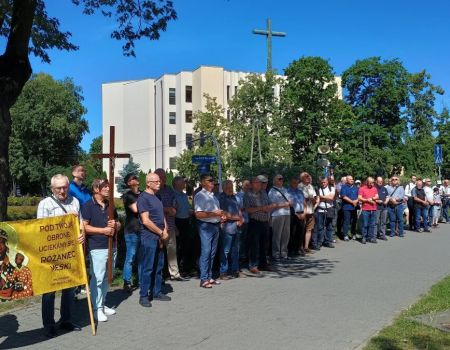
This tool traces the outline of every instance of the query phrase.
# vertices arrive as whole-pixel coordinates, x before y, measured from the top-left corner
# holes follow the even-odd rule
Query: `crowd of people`
[[[166,173],[162,168],[146,175],[145,191],[140,192],[138,176],[128,173],[123,179],[128,188],[122,197],[125,210],[124,238],[126,251],[123,268],[123,291],[130,294],[139,287],[139,305],[150,308],[152,301],[171,301],[170,297],[162,292],[165,281],[164,266],[167,265],[167,279],[181,282],[198,277],[200,287],[210,289],[230,279],[261,275],[265,271],[275,270],[279,264],[301,256],[309,256],[324,248],[334,248],[337,239],[347,242],[356,239],[362,244],[370,243],[374,244],[389,237],[405,237],[405,229],[428,233],[441,222],[449,223],[450,185],[448,179],[433,188],[430,179],[412,176],[407,186],[402,186],[398,175],[386,180],[381,177],[368,177],[362,182],[348,175],[336,184],[334,178],[320,177],[316,188],[310,174],[303,172],[288,179],[280,174],[273,176],[270,187],[267,174],[260,174],[237,184],[228,179],[220,185],[208,174],[201,175],[199,187],[189,196],[186,192],[186,181],[182,176],[175,176],[170,187],[166,182]],[[85,172],[83,166],[77,165],[72,168],[73,181],[58,173],[51,180],[51,195],[40,202],[37,217],[47,217],[74,213],[79,216],[81,224],[79,244],[85,243],[89,259],[91,299],[95,317],[98,322],[104,322],[117,311],[105,304],[108,290],[108,239],[120,232],[121,225],[116,210],[114,217],[108,217],[109,185],[108,180],[94,179],[91,191],[84,186]],[[54,316],[54,293],[48,293],[42,297],[42,315],[45,333],[49,337],[54,337],[57,331]],[[70,306],[73,301],[73,288],[62,291],[60,328],[71,331],[81,329],[71,321]],[[137,266],[138,283],[133,284],[133,266]],[[114,266],[118,250],[114,246],[112,257]]]

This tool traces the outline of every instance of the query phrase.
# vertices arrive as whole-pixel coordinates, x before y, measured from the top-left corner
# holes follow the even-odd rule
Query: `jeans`
[[[382,208],[384,209],[378,209],[376,213],[377,237],[381,238],[386,237],[387,214],[387,208]]]
[[[357,216],[357,211],[356,209],[354,210],[343,210],[343,221],[344,219],[343,226],[343,236],[346,237],[348,236],[348,231],[350,224],[351,226],[351,233],[353,238],[356,234]]]
[[[239,233],[231,234],[221,231],[220,234],[221,243],[220,262],[220,274],[226,274],[231,273],[233,274],[239,272]],[[231,270],[230,268],[229,259],[231,263]]]
[[[104,308],[106,296],[109,288],[108,277],[107,273],[108,271],[108,249],[94,249],[89,252],[90,258],[90,272],[91,276],[90,285],[91,295],[91,299],[93,306],[94,311],[100,308]],[[114,271],[115,262],[117,255],[117,250],[113,248],[113,260],[112,267]]]
[[[376,223],[375,219],[376,215],[376,211],[374,210],[363,210],[362,213],[363,221],[362,238],[365,239],[370,239],[368,240],[376,239]]]
[[[272,239],[272,256],[274,259],[283,258],[287,258],[288,254],[288,246],[290,234],[291,215],[282,215],[280,216],[272,216],[272,230],[273,234]]]
[[[140,298],[147,298],[149,295],[150,290],[153,297],[160,295],[161,290],[162,280],[162,270],[164,266],[164,253],[158,240],[151,239],[141,236],[139,252],[138,266],[140,282]]]
[[[396,225],[398,222],[398,233],[400,237],[403,237],[404,232],[403,215],[404,209],[403,204],[399,204],[394,207],[389,206],[388,209],[388,213],[390,221],[390,236],[393,237],[395,236],[395,231]]]
[[[450,221],[448,213],[448,211],[450,204],[450,199],[445,199],[447,200],[443,200],[442,210],[442,214],[444,222],[448,222]]]
[[[301,252],[303,248],[305,241],[305,220],[301,220],[295,215],[291,215],[291,224],[290,239],[288,247],[288,251],[292,254],[297,254]]]
[[[429,228],[428,213],[429,215],[429,207],[427,206],[423,208],[416,206],[415,211],[415,219],[416,229],[422,228],[421,227],[421,217],[423,220],[423,225],[425,230],[428,230]]]
[[[333,223],[333,219],[326,218],[326,213],[322,212],[316,211],[315,216],[315,221],[314,232],[313,236],[312,243],[314,247],[319,248],[323,245],[327,245],[332,243],[333,236],[334,230]]]
[[[125,232],[124,236],[126,245],[126,254],[123,269],[123,278],[124,282],[129,283],[131,282],[132,274],[132,266],[136,259],[140,241],[140,234],[133,232]]]
[[[55,297],[56,292],[50,292],[42,295],[42,319],[44,327],[55,325],[54,315],[54,311]],[[61,300],[60,315],[60,322],[70,322],[71,316],[71,307],[73,306],[74,296],[74,288],[68,288],[62,290]]]
[[[267,244],[267,238],[269,234],[269,229],[268,222],[258,221],[250,218],[248,228],[249,255],[249,269],[256,267],[264,268],[267,264],[266,254]]]
[[[217,249],[219,234],[219,223],[210,223],[199,220],[197,222],[198,226],[199,234],[201,242],[201,252],[199,261],[200,269],[200,278],[201,284],[212,279],[212,269]]]

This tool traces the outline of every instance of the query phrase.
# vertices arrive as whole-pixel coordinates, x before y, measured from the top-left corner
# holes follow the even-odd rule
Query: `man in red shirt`
[[[358,192],[358,199],[362,204],[363,227],[362,232],[362,238],[361,243],[366,245],[366,241],[373,243],[377,243],[376,236],[376,219],[375,221],[377,207],[376,202],[378,198],[378,191],[374,184],[374,180],[372,177],[368,177],[365,182],[365,185],[361,186]]]

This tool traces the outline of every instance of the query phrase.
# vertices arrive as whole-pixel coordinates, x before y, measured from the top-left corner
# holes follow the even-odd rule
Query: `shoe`
[[[352,240],[357,240],[357,238],[356,234],[352,236]]]
[[[399,235],[400,238],[404,238],[404,235]]]
[[[172,300],[171,297],[168,296],[164,294],[161,293],[159,294],[155,297],[153,297],[153,300],[160,301],[170,301]]]
[[[424,229],[420,228],[416,231],[419,232],[423,232],[423,230]]]
[[[431,232],[431,230],[429,229],[425,229],[424,232]]]
[[[56,337],[57,335],[56,329],[55,326],[51,325],[53,326],[48,326],[44,327],[44,334],[46,337],[50,339]]]
[[[376,239],[373,239],[369,240],[370,243],[377,244],[377,240]]]
[[[349,239],[346,235],[344,238],[344,241],[348,242],[349,240]]]
[[[320,251],[320,247],[314,246],[313,245],[311,249],[315,251]]]
[[[330,248],[334,248],[336,247],[332,244],[334,243],[326,243],[328,244],[323,244],[323,247]]]
[[[171,276],[170,279],[172,281],[177,281],[182,282],[189,281],[189,278],[183,277],[180,275],[176,277]]]
[[[259,269],[256,267],[252,267],[254,268],[250,268],[249,271],[250,272],[253,274],[259,274],[261,273]]]
[[[235,278],[245,278],[247,277],[244,273],[239,271],[239,272],[234,273],[233,276]]]
[[[125,280],[123,287],[123,291],[127,293],[132,293],[132,290],[133,292],[132,286],[130,282],[126,282]]]
[[[65,330],[70,332],[71,331],[81,331],[81,327],[73,323],[69,322],[63,322],[59,324],[59,329]]]
[[[102,309],[98,309],[95,315],[95,319],[96,318],[98,322],[106,322],[108,319],[106,315],[104,313]]]
[[[108,316],[114,315],[116,314],[116,310],[108,307],[105,305],[103,309],[105,315]]]
[[[148,298],[142,298],[142,296],[139,300],[139,304],[144,307],[150,307],[152,306],[150,300],[149,302]]]
[[[259,268],[259,270],[271,272],[272,271],[274,271],[274,269],[271,265],[267,264],[266,266],[262,267]]]
[[[386,236],[383,236],[378,239],[386,241],[388,240]]]
[[[364,238],[362,238],[361,241],[362,244],[366,244],[366,239]]]
[[[229,280],[231,279],[230,276],[229,276],[226,274],[221,274],[219,278],[221,280]]]

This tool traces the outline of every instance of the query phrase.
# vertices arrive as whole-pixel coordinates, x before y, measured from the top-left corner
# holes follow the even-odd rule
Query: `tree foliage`
[[[129,158],[128,163],[124,164],[123,169],[119,171],[119,178],[117,182],[117,191],[122,194],[128,189],[127,185],[124,181],[125,176],[129,174],[133,174],[134,175],[139,176],[140,172],[140,164],[134,162],[132,158]]]
[[[88,131],[88,123],[82,116],[87,112],[82,103],[81,88],[75,85],[72,80],[67,78],[62,81],[56,81],[50,76],[42,73],[33,76],[31,80],[25,85],[23,92],[11,110],[12,120],[12,129],[10,153],[11,165],[11,173],[16,183],[34,193],[43,192],[49,179],[54,173],[56,167],[64,167],[74,164],[79,159],[80,151],[80,142],[84,133]]]

